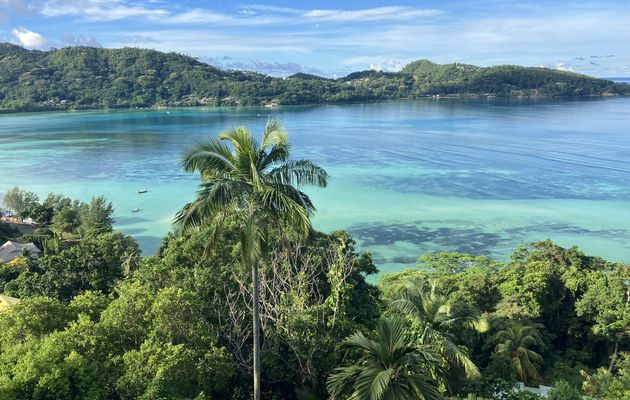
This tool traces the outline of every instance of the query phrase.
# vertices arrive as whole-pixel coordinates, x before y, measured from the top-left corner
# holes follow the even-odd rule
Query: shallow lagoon
[[[104,194],[115,204],[117,227],[137,237],[146,255],[152,253],[170,227],[173,214],[194,195],[198,177],[180,172],[178,158],[195,140],[235,125],[245,125],[259,133],[269,113],[283,119],[290,133],[295,157],[312,159],[323,165],[333,177],[329,189],[309,191],[319,209],[314,225],[321,230],[348,229],[358,240],[362,249],[372,251],[383,273],[413,265],[418,256],[427,251],[462,251],[505,259],[520,242],[550,238],[565,246],[578,245],[589,253],[615,260],[630,262],[630,98],[601,98],[583,100],[431,100],[285,108],[274,110],[258,108],[237,109],[201,108],[157,110],[67,112],[0,115],[0,193],[15,185],[41,193],[60,192],[87,200],[93,195]],[[150,190],[145,194],[136,194],[142,188]],[[130,211],[137,207],[143,210],[135,214]]]

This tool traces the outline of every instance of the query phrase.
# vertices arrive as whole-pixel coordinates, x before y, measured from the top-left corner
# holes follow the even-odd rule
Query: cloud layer
[[[630,36],[630,4],[626,0],[591,2],[578,0],[570,4],[558,4],[535,0],[523,4],[499,0],[438,2],[429,0],[421,8],[406,0],[401,4],[372,3],[366,8],[361,2],[348,0],[333,7],[308,8],[305,2],[296,3],[297,7],[280,6],[276,3],[254,4],[245,0],[234,0],[228,4],[190,0],[185,2],[161,0],[0,0],[0,37],[30,48],[45,48],[49,46],[86,45],[113,47],[138,46],[185,53],[210,60],[226,68],[246,68],[282,76],[290,73],[311,71],[329,76],[353,70],[370,68],[394,71],[413,59],[426,58],[439,62],[463,62],[481,65],[506,64],[539,65],[603,76],[630,75],[630,45],[626,38]]]

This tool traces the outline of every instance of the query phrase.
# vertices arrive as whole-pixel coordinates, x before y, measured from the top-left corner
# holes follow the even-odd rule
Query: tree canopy
[[[628,266],[585,254],[577,248],[563,248],[548,240],[517,248],[509,261],[501,262],[478,256],[454,253],[422,255],[416,268],[381,276],[376,286],[367,277],[378,270],[370,254],[359,252],[353,239],[346,232],[299,234],[288,219],[279,219],[280,229],[269,229],[259,255],[262,399],[283,399],[444,398],[457,399],[472,398],[506,400],[537,399],[536,395],[514,392],[517,383],[553,385],[552,399],[576,399],[583,395],[608,400],[628,398],[630,343]],[[241,262],[242,220],[240,213],[227,213],[219,223],[202,224],[196,229],[176,231],[168,235],[155,255],[140,256],[136,241],[114,229],[109,218],[96,218],[98,229],[81,229],[80,211],[88,205],[53,194],[40,203],[50,207],[52,224],[22,238],[42,241],[44,252],[37,260],[21,257],[0,266],[0,292],[20,300],[0,310],[0,399],[249,399],[252,395],[252,289],[248,267]],[[59,234],[59,213],[75,209],[74,227]],[[109,215],[107,200],[95,200],[95,216]],[[207,173],[205,183],[217,177]]]

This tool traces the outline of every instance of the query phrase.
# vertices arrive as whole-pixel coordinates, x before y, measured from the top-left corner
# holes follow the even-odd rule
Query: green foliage
[[[12,307],[10,312],[4,312],[0,313],[0,326],[2,326],[0,333],[0,345],[3,350],[12,346],[18,343],[22,343],[30,338],[41,338],[55,331],[62,329],[72,319],[72,312],[58,300],[44,297],[37,297],[30,299],[25,299]]]
[[[264,227],[271,224],[282,224],[302,234],[307,234],[311,231],[310,217],[315,210],[310,198],[298,188],[307,185],[326,187],[328,175],[323,168],[307,160],[289,161],[289,150],[288,135],[279,121],[269,120],[258,144],[245,127],[239,127],[220,134],[218,138],[199,143],[185,154],[182,163],[186,172],[200,172],[202,182],[197,199],[184,207],[177,215],[177,221],[184,229],[193,229],[205,224],[220,227],[220,220],[233,211],[240,215],[242,260],[247,264],[255,263],[260,257],[266,234]],[[223,143],[230,143],[232,149]]]
[[[341,346],[359,352],[359,361],[347,367],[338,367],[328,379],[328,388],[331,400],[347,398],[359,400],[380,399],[425,399],[430,400],[442,398],[435,383],[430,377],[431,367],[437,363],[430,346],[417,344],[415,340],[409,336],[406,330],[404,320],[399,318],[384,318],[379,323],[373,339],[369,339],[362,332],[358,332],[345,339]]]
[[[518,248],[506,264],[466,254],[428,254],[419,259],[418,268],[381,277],[378,288],[366,282],[365,276],[378,271],[369,254],[358,254],[354,240],[345,232],[305,234],[299,218],[280,217],[284,203],[264,189],[268,185],[285,193],[290,183],[320,182],[322,176],[308,175],[316,165],[291,162],[281,171],[263,161],[287,158],[281,134],[265,135],[274,145],[260,153],[241,130],[231,134],[230,141],[243,149],[239,156],[198,159],[203,188],[217,185],[207,193],[219,204],[227,204],[226,210],[195,229],[168,234],[156,256],[141,258],[134,239],[111,229],[111,204],[99,197],[87,205],[60,195],[49,195],[43,202],[19,189],[12,191],[32,203],[25,215],[37,211],[52,224],[21,238],[41,244],[46,252],[37,260],[20,258],[0,266],[0,287],[5,295],[18,296],[22,301],[0,311],[0,399],[154,399],[251,398],[252,297],[250,273],[242,261],[242,251],[249,242],[242,235],[252,231],[243,202],[233,203],[229,199],[256,199],[256,212],[264,232],[256,252],[260,282],[260,315],[264,340],[261,348],[263,399],[291,399],[362,398],[370,391],[379,398],[404,398],[415,385],[433,395],[445,393],[471,398],[534,399],[535,395],[512,391],[517,380],[555,385],[554,398],[578,399],[580,385],[589,398],[629,399],[628,266],[585,255],[576,248],[562,248],[547,240]],[[351,79],[380,79],[387,76],[369,73]],[[244,183],[225,191],[227,181]],[[260,204],[272,206],[263,213]],[[336,351],[341,342],[346,352]]]
[[[619,265],[615,269],[590,271],[586,276],[588,288],[576,303],[576,308],[578,316],[586,316],[593,321],[593,332],[610,338],[614,341],[630,334],[630,266],[624,265]]]
[[[466,336],[472,332],[484,333],[489,329],[488,321],[470,310],[458,307],[453,305],[450,294],[439,291],[435,283],[429,287],[416,280],[406,280],[404,289],[400,291],[391,303],[391,308],[409,317],[412,322],[414,333],[419,343],[431,346],[436,350],[443,370],[433,371],[433,375],[440,381],[444,381],[444,371],[448,371],[456,367],[462,367],[468,379],[476,379],[481,377],[479,369],[470,358],[465,343]]]
[[[5,243],[8,240],[14,239],[18,237],[20,235],[19,231],[8,224],[3,222],[0,222],[0,245]]]
[[[416,83],[422,91],[432,94],[450,94],[466,92],[487,93],[493,93],[499,95],[509,95],[524,94],[549,96],[568,95],[585,95],[594,94],[601,90],[601,80],[583,75],[544,68],[530,68],[508,65],[489,67],[480,67],[459,63],[439,65],[426,60],[418,60],[404,67],[400,73],[412,75]],[[627,89],[623,86],[615,85],[608,81],[611,90]]]
[[[498,355],[508,357],[511,361],[512,368],[518,380],[526,384],[533,382],[536,383],[540,381],[538,369],[543,362],[542,356],[534,350],[541,347],[542,343],[537,327],[525,322],[513,321],[509,321],[503,329],[495,333],[491,341],[496,343],[495,351]]]
[[[56,254],[44,255],[26,271],[5,285],[5,290],[7,294],[20,298],[35,296],[47,296],[67,301],[83,291],[94,290],[109,293],[113,290],[116,281],[125,275],[124,265],[136,265],[139,252],[137,243],[130,237],[118,232],[107,232],[100,234],[96,233],[88,234],[72,245]]]
[[[296,74],[286,79],[274,78],[256,73],[240,71],[223,71],[184,55],[137,48],[107,49],[84,47],[68,47],[46,51],[28,50],[3,42],[0,46],[0,109],[18,111],[97,108],[206,105],[264,105],[273,101],[283,104],[303,104],[414,98],[436,95],[574,96],[630,93],[630,86],[576,74],[541,68],[528,68],[513,66],[502,66],[483,68],[459,64],[438,65],[422,59],[410,64],[397,74],[372,71],[355,72],[341,79],[327,79],[305,74]]]
[[[580,390],[576,387],[563,380],[559,381],[556,381],[552,390],[551,389],[547,398],[549,400],[582,400],[582,394]]]
[[[421,268],[431,270],[436,272],[453,273],[458,273],[466,271],[472,268],[489,269],[495,269],[500,268],[501,264],[486,257],[482,256],[474,256],[469,254],[455,253],[429,253],[418,258],[418,266]]]
[[[104,196],[98,196],[91,199],[90,203],[82,205],[79,209],[78,213],[78,217],[80,224],[80,229],[85,232],[94,231],[100,232],[104,230],[110,230],[114,220],[112,217],[114,211],[112,203],[107,201]]]
[[[75,232],[79,225],[79,211],[74,208],[64,208],[55,213],[52,219],[52,229],[62,237],[65,234]]]
[[[123,359],[124,374],[116,381],[116,389],[122,399],[144,399],[148,400],[160,398],[173,399],[190,399],[208,393],[208,394],[225,389],[234,372],[234,367],[228,354],[222,349],[212,348],[208,351],[200,353],[188,348],[183,344],[174,345],[170,342],[155,342],[150,339],[142,343],[139,350],[132,350],[124,354]]]
[[[284,227],[303,238],[312,232],[310,216],[316,211],[310,199],[300,188],[306,185],[326,187],[328,176],[324,169],[308,160],[289,161],[289,147],[288,136],[280,121],[269,119],[265,127],[260,142],[256,141],[245,127],[239,127],[219,134],[218,138],[198,143],[183,156],[182,165],[187,172],[199,172],[202,181],[197,197],[193,202],[187,204],[176,216],[176,222],[182,230],[187,231],[206,226],[217,230],[223,228],[223,222],[228,216],[237,220],[240,237],[240,256],[244,265],[251,267],[252,286],[253,352],[254,398],[260,398],[260,283],[259,265],[264,253],[264,247],[268,242],[270,227],[275,227],[280,230]]]
[[[12,188],[11,188],[4,194],[3,201],[4,206],[17,214],[20,218],[28,218],[36,211],[39,205],[38,201],[38,197],[35,193],[21,190],[17,186]]]
[[[583,390],[589,397],[606,400],[611,400],[615,399],[626,400],[630,400],[630,353],[626,352],[621,354],[614,372],[610,372],[604,368],[600,368],[592,375],[586,374],[586,380],[583,384]]]

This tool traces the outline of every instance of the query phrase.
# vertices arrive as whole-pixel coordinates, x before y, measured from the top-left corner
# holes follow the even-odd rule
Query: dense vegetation
[[[550,399],[630,399],[630,267],[542,241],[518,248],[507,263],[467,254],[428,254],[419,258],[416,268],[381,277],[377,286],[365,279],[378,271],[369,253],[357,253],[353,239],[343,232],[305,232],[312,203],[295,187],[307,183],[325,183],[325,173],[307,161],[286,163],[289,145],[279,126],[271,122],[259,144],[242,128],[220,135],[225,141],[204,141],[186,155],[183,165],[203,178],[197,198],[180,212],[180,229],[168,235],[155,255],[141,258],[134,239],[112,229],[112,205],[100,196],[86,203],[51,194],[42,202],[35,194],[14,188],[4,198],[5,206],[42,224],[33,234],[18,239],[36,242],[45,252],[37,261],[25,256],[0,266],[0,293],[19,298],[21,302],[0,311],[0,399],[252,399],[254,321],[260,321],[260,363],[262,399],[326,399],[537,399],[537,395],[513,390],[516,383],[553,385]],[[259,310],[251,304],[256,295],[260,297]],[[17,235],[14,231],[2,228],[3,235]]]
[[[0,110],[11,111],[131,107],[205,105],[262,105],[274,102],[285,105],[395,99],[410,99],[436,95],[483,96],[577,96],[630,94],[630,85],[615,83],[578,74],[541,68],[528,68],[516,66],[501,66],[485,68],[462,64],[439,65],[423,60],[411,63],[398,73],[367,71],[357,72],[338,79],[328,79],[306,74],[297,74],[287,78],[275,78],[251,72],[221,70],[183,55],[136,48],[110,49],[83,47],[69,47],[47,51],[28,50],[6,43],[0,43]]]

